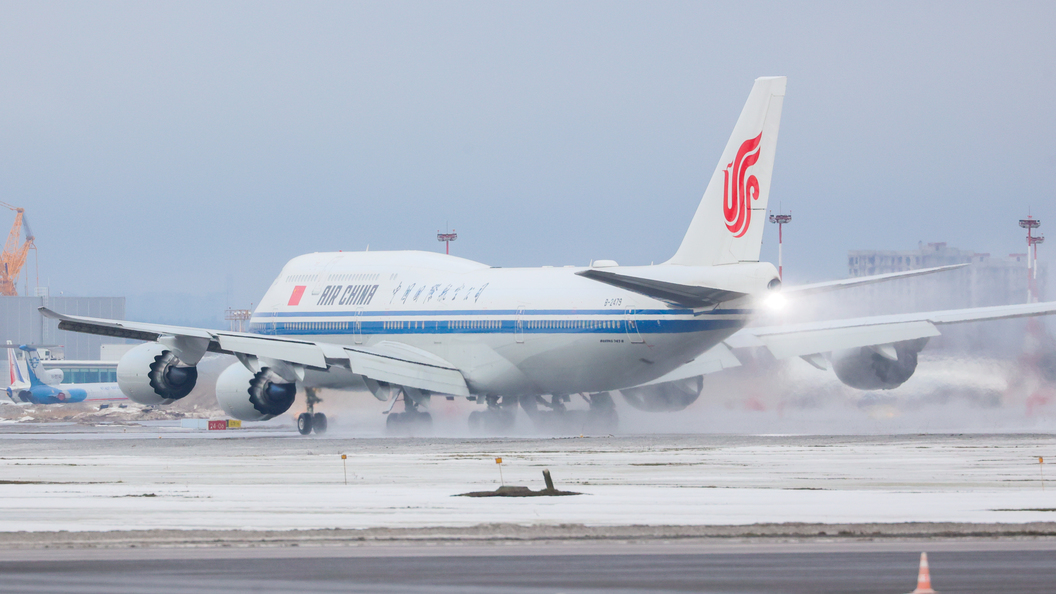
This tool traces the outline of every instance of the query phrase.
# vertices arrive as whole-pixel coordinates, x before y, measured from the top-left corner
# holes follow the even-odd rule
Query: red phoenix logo
[[[742,237],[747,231],[751,221],[751,207],[750,200],[758,200],[760,189],[758,179],[753,175],[746,176],[748,168],[756,164],[759,158],[761,134],[742,143],[738,150],[734,161],[727,166],[724,172],[724,215],[727,228],[737,238]]]

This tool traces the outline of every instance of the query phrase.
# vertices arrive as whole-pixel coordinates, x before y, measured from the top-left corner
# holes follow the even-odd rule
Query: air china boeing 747
[[[497,429],[511,422],[518,402],[531,413],[543,405],[559,413],[570,394],[582,394],[601,417],[613,415],[611,392],[618,391],[633,405],[651,410],[685,407],[702,392],[703,375],[739,364],[729,347],[752,346],[768,349],[777,359],[800,356],[818,368],[832,367],[843,382],[862,389],[896,388],[916,369],[917,354],[941,324],[1054,313],[1056,302],[843,320],[780,327],[746,328],[756,308],[782,290],[775,266],[758,261],[786,83],[784,76],[757,79],[677,253],[662,265],[620,266],[611,261],[597,261],[588,267],[499,268],[442,254],[409,251],[313,253],[288,261],[253,313],[248,333],[240,333],[64,315],[42,308],[43,315],[58,319],[60,329],[148,341],[127,353],[118,364],[118,384],[129,398],[143,404],[166,404],[188,395],[198,381],[196,365],[207,351],[232,354],[239,359],[218,377],[215,395],[230,416],[245,420],[266,420],[289,411],[303,387],[308,411],[297,418],[301,433],[325,432],[326,416],[313,412],[318,388],[366,389],[381,401],[403,402],[405,412],[389,415],[389,425],[429,419],[426,410],[431,396],[464,397],[487,405],[470,419]],[[937,270],[932,269],[783,289],[785,294],[820,292]]]

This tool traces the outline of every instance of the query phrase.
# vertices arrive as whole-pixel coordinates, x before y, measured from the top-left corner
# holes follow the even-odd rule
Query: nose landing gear
[[[307,412],[300,414],[297,419],[297,426],[298,430],[301,435],[309,435],[314,430],[317,435],[325,434],[328,425],[327,418],[323,412],[314,412],[315,405],[323,400],[317,396],[318,388],[305,388],[306,398]]]

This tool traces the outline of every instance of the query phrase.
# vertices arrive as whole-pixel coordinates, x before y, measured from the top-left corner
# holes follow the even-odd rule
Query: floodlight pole
[[[449,250],[450,242],[457,240],[457,235],[453,230],[449,233],[440,233],[438,230],[437,237],[438,241],[445,243],[445,253],[449,255],[450,251]]]
[[[1028,214],[1028,218],[1019,220],[1019,227],[1027,229],[1027,245],[1028,283],[1027,287],[1028,295],[1028,303],[1037,302],[1038,298],[1037,291],[1037,244],[1043,243],[1045,237],[1041,235],[1033,236],[1033,230],[1040,227],[1041,221]]]
[[[774,215],[771,210],[769,218],[770,222],[778,224],[779,230],[779,263],[778,267],[779,273],[779,279],[783,280],[783,225],[788,223],[792,220],[791,213]]]

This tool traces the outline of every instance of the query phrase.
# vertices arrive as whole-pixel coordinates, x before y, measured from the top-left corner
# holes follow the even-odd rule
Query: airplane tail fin
[[[763,77],[756,80],[680,247],[667,264],[702,266],[758,261],[760,251],[786,82],[786,77]]]
[[[18,380],[16,370],[15,350],[12,347],[7,349],[9,368],[9,385],[13,386],[18,384]],[[13,344],[10,340],[7,343],[9,347]]]
[[[18,387],[24,387],[32,385],[32,377],[25,363],[24,358],[19,357],[17,348],[13,346],[11,341],[7,341],[8,347],[8,357],[11,386]]]
[[[24,360],[27,371],[25,379],[28,379],[29,386],[38,386],[47,385],[41,376],[43,369],[39,355],[35,347],[22,346],[19,348],[25,352]]]

